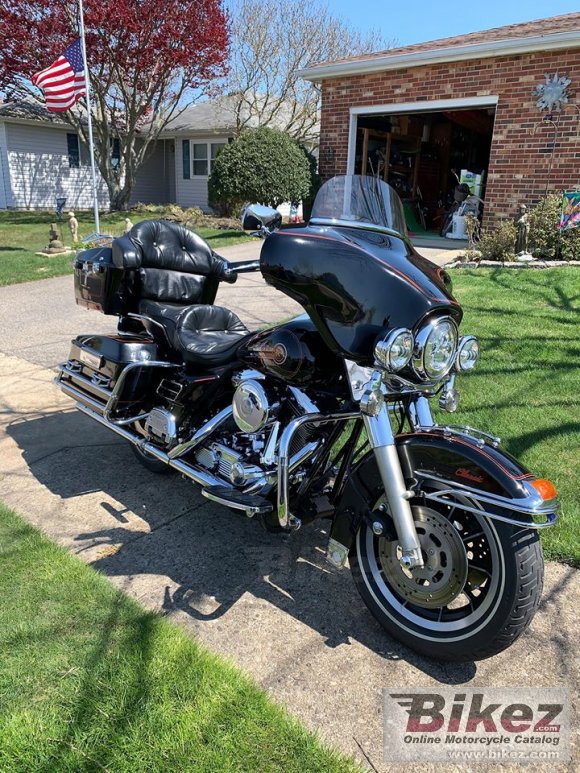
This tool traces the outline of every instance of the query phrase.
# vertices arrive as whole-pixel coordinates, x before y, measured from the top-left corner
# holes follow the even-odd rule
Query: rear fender
[[[447,434],[444,429],[434,428],[430,430],[398,435],[396,441],[399,458],[407,486],[428,501],[443,503],[453,501],[462,509],[486,514],[491,518],[527,528],[542,528],[553,524],[559,506],[556,499],[545,501],[531,484],[536,476],[519,463],[514,457],[496,446],[462,433]],[[350,549],[361,520],[369,517],[372,500],[381,482],[372,450],[352,470],[337,508],[330,537]]]

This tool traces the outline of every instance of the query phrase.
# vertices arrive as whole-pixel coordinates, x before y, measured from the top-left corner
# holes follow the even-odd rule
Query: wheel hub
[[[449,605],[463,590],[468,575],[468,560],[465,547],[458,532],[443,515],[432,509],[417,505],[413,510],[415,524],[425,567],[417,567],[410,570],[401,565],[402,552],[397,540],[390,542],[380,537],[379,550],[380,562],[387,580],[400,596],[412,603],[425,608],[439,608]]]

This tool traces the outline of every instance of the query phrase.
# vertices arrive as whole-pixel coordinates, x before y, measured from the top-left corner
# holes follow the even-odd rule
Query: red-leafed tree
[[[147,157],[160,133],[169,121],[194,99],[211,92],[215,79],[225,75],[229,41],[229,17],[220,0],[85,0],[84,8],[87,54],[91,79],[92,111],[97,164],[108,186],[111,209],[126,209],[139,167]],[[78,5],[74,0],[4,0],[0,6],[0,88],[12,99],[31,98],[43,103],[42,94],[30,83],[33,74],[49,66],[79,34]],[[74,108],[63,114],[87,145],[86,111],[83,98]],[[119,142],[120,160],[113,162],[111,150],[114,140]]]

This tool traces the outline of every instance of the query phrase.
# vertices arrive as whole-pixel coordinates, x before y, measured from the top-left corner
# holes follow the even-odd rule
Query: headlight
[[[390,371],[398,371],[405,367],[409,362],[413,353],[414,343],[414,339],[410,330],[403,328],[399,328],[394,330],[384,339],[378,342],[375,347],[374,352],[375,357],[380,366]]]
[[[473,370],[479,357],[479,344],[477,340],[474,336],[465,336],[460,339],[456,359],[456,367],[458,371],[469,371]]]
[[[420,330],[416,337],[415,350],[412,361],[413,368],[417,376],[423,380],[439,380],[445,377],[453,365],[456,357],[458,335],[456,326],[450,318],[444,317],[431,321]]]

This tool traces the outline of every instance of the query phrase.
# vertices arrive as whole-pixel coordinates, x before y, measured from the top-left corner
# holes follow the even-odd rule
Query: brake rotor
[[[415,524],[425,567],[410,570],[402,567],[400,561],[402,552],[397,540],[390,542],[383,538],[379,539],[378,554],[385,578],[401,597],[413,604],[427,608],[438,608],[447,606],[462,593],[467,579],[468,571],[468,559],[465,547],[459,533],[443,515],[432,509],[422,506],[412,507]]]

